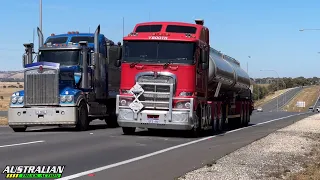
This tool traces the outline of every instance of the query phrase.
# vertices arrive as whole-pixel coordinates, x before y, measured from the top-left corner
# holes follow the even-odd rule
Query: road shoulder
[[[279,178],[286,178],[293,179],[297,178],[302,179],[308,179],[312,177],[319,176],[319,160],[320,155],[319,151],[320,143],[320,114],[316,114],[303,119],[289,126],[278,130],[259,140],[254,142],[247,146],[243,147],[232,153],[199,169],[190,172],[179,178],[179,180],[215,179],[246,179],[251,180]]]
[[[75,178],[79,178],[85,180],[104,179],[106,176],[109,179],[126,180],[129,176],[131,180],[150,179],[156,180],[171,179],[178,177],[188,172],[201,167],[212,162],[212,159],[218,159],[226,155],[263,137],[264,137],[280,128],[285,127],[310,115],[310,113],[298,115],[298,114],[271,120],[248,127],[226,132],[226,133],[211,137],[206,137],[201,140],[195,140],[199,142],[191,144],[192,142],[187,143],[184,145],[180,143],[179,147],[173,147],[145,155],[142,157],[138,157],[114,164],[107,164],[105,166],[71,175],[69,174],[60,180],[67,180]]]

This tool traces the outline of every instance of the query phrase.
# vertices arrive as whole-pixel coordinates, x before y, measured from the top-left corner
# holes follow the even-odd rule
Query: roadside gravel
[[[306,164],[312,163],[315,159],[317,153],[313,153],[316,147],[319,151],[320,137],[320,114],[316,114],[299,121],[289,126],[279,130],[259,140],[228,155],[223,157],[215,162],[202,168],[192,171],[179,178],[179,180],[230,180],[256,180],[291,179],[292,174],[295,174],[304,170]]]

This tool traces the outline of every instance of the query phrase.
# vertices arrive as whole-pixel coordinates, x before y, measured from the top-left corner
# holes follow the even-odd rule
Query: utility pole
[[[277,96],[277,112],[279,109],[279,96]],[[277,91],[279,91],[279,76],[277,79]]]
[[[122,31],[123,31],[122,34],[124,38],[124,25],[125,21],[123,16],[123,18]]]
[[[40,16],[39,22],[40,20],[39,24],[39,27],[42,32],[42,0],[40,0],[39,5],[40,6],[39,9],[39,18]]]
[[[259,81],[260,83],[258,85],[257,83],[258,91],[258,102],[260,98],[259,99],[260,93],[260,88],[261,81]]]
[[[249,74],[248,71],[248,61],[247,64],[247,74]]]
[[[248,60],[247,63],[247,74],[249,74],[248,71]],[[247,57],[251,59],[251,56],[249,56]]]

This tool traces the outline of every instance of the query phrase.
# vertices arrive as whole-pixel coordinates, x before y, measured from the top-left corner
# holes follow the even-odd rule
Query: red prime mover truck
[[[116,111],[118,124],[122,127],[124,134],[133,134],[136,128],[186,130],[190,131],[191,135],[197,137],[202,130],[211,129],[215,132],[220,132],[228,125],[234,127],[248,126],[253,109],[252,92],[250,77],[240,66],[238,61],[210,47],[209,40],[209,29],[205,27],[203,20],[195,20],[195,24],[178,22],[152,22],[138,23],[130,34],[124,38],[122,60],[116,61],[115,65],[121,68],[121,76],[120,93],[117,97]]]

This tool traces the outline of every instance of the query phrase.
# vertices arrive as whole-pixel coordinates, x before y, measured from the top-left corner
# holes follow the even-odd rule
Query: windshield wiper
[[[169,60],[168,61],[168,62],[164,64],[164,68],[166,68],[171,64],[173,64],[173,60],[171,59]],[[181,61],[182,60],[187,60],[187,58],[176,58],[175,60]]]
[[[170,64],[174,63],[173,62],[171,58],[170,60],[167,60],[169,61],[162,66],[165,68],[167,68],[169,65]]]
[[[146,59],[147,55],[140,55],[140,59],[136,62],[131,63],[130,66],[131,68],[135,66],[136,65],[141,62],[141,61]]]
[[[187,58],[176,58],[176,60],[180,61],[181,60],[187,60]]]

